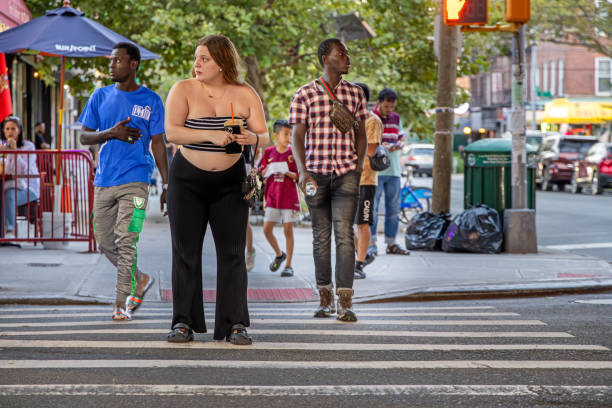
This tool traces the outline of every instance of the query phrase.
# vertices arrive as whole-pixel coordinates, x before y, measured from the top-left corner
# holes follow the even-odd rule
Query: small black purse
[[[242,183],[242,189],[243,199],[246,201],[250,208],[253,208],[256,202],[263,200],[263,191],[264,181],[261,174],[255,165],[255,158],[259,141],[259,136],[257,136],[257,141],[255,147],[249,156],[251,157],[250,161],[251,169]]]
[[[369,157],[371,169],[375,171],[381,171],[386,170],[390,165],[389,151],[382,145],[379,145],[376,150],[374,157]]]

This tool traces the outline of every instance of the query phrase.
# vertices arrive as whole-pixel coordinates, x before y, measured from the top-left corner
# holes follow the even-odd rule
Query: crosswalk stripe
[[[272,329],[251,329],[247,331],[254,335],[264,334],[283,335],[308,335],[331,336],[365,336],[388,337],[440,337],[451,338],[455,337],[464,338],[575,338],[571,334],[563,332],[470,332],[448,331],[391,331],[351,330],[305,330],[283,329],[276,330]],[[112,329],[59,330],[31,331],[0,331],[0,336],[23,336],[46,335],[103,334],[165,334],[169,332],[169,329],[149,329],[143,328],[125,329],[116,328]]]
[[[565,396],[575,398],[602,401],[603,397],[612,395],[612,387],[608,386],[532,385],[454,385],[305,385],[282,385],[278,386],[256,385],[196,385],[174,384],[25,384],[23,385],[0,385],[0,396],[58,395],[69,396],[108,396],[112,395],[171,396],[213,396],[236,397],[335,396],[364,396],[368,395],[387,396],[489,396],[518,397],[523,396],[554,395],[558,398]]]
[[[383,361],[379,360],[363,361],[295,361],[261,360],[256,361],[248,360],[204,360],[200,359],[186,360],[123,359],[117,360],[54,360],[0,360],[0,369],[69,369],[92,368],[109,368],[113,369],[128,368],[162,368],[179,367],[202,368],[247,369],[341,369],[378,370],[401,369],[562,369],[589,370],[612,370],[612,361],[545,360],[427,360],[405,361]]]
[[[491,310],[496,308],[493,306],[437,306],[415,307],[405,307],[401,306],[395,307],[361,307],[358,305],[354,305],[355,312],[374,311],[408,311],[413,310],[417,311],[422,310]],[[0,307],[0,314],[4,313],[23,312],[34,312],[68,310],[80,311],[93,310],[108,310],[110,305],[101,305],[99,306],[56,306],[40,307],[22,308]],[[267,302],[265,305],[257,305],[249,304],[249,310],[254,311],[277,311],[281,310],[294,311],[307,311],[312,312],[314,305],[303,307],[284,307],[285,304],[279,304],[279,307],[271,308]],[[145,303],[141,310],[152,311],[172,311],[171,305],[166,307],[159,307],[151,306]],[[205,306],[206,312],[214,312],[214,308]]]
[[[237,346],[225,341],[178,343],[169,343],[165,341],[99,341],[77,340],[0,340],[0,347],[9,348],[112,348],[117,349],[121,348],[128,349],[174,349],[178,348],[197,349],[233,349],[258,350],[302,350],[335,351],[446,351],[450,350],[463,351],[506,350],[569,350],[610,351],[607,347],[597,345],[567,344],[403,344],[385,343],[381,344],[357,343],[320,343],[288,342],[257,342],[245,349],[244,346]]]
[[[486,326],[501,325],[508,326],[531,325],[535,326],[547,324],[538,320],[482,320],[478,319],[468,320],[385,320],[371,319],[373,320],[361,319],[355,323],[347,323],[331,318],[329,319],[251,319],[251,324],[284,324],[327,325],[395,325],[399,326],[406,325],[425,325],[448,326],[460,325],[467,326]],[[155,319],[137,320],[118,322],[110,320],[110,315],[109,320],[91,321],[73,321],[51,322],[22,322],[0,323],[0,327],[18,328],[21,327],[50,327],[112,325],[121,326],[135,324],[170,324],[170,319]],[[209,324],[215,323],[213,319],[205,321]]]
[[[513,317],[521,316],[520,314],[508,312],[477,312],[473,313],[469,312],[414,312],[398,313],[394,312],[378,313],[357,313],[359,317],[425,317],[429,316],[444,317]],[[28,314],[4,316],[0,315],[0,319],[24,319],[47,318],[69,318],[92,317],[101,317],[108,316],[109,312],[93,312],[89,313],[58,313],[36,314]],[[312,316],[313,312],[251,312],[250,316]],[[146,312],[139,312],[137,316],[171,316],[171,311],[166,313]]]

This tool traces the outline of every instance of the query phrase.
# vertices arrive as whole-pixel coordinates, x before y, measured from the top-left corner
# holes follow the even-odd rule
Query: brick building
[[[562,118],[552,118],[545,113],[545,105],[564,97],[570,102],[588,103],[594,106],[601,104],[608,105],[612,103],[612,59],[593,52],[584,47],[547,43],[541,43],[527,48],[525,62],[525,98],[527,128],[539,127],[543,123],[549,123],[553,128],[564,131],[576,125],[584,125],[589,132],[593,132],[602,127],[602,122],[591,118],[578,119],[569,115],[565,123]],[[493,60],[489,71],[470,77],[472,95],[470,121],[473,128],[485,128],[492,135],[499,135],[507,130],[508,113],[511,106],[512,61],[510,56],[500,56]]]

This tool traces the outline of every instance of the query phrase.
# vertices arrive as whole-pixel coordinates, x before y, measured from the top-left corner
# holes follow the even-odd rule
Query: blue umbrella
[[[114,45],[119,42],[129,42],[137,46],[140,50],[142,60],[148,60],[160,57],[157,55],[98,23],[84,16],[83,12],[67,6],[70,2],[65,0],[64,7],[46,11],[45,15],[8,30],[0,34],[0,52],[15,53],[25,50],[33,50],[41,52],[43,55],[71,57],[90,57],[109,56]]]
[[[63,105],[63,91],[65,66],[65,57],[90,57],[109,56],[114,45],[119,42],[129,42],[139,47],[142,60],[159,58],[159,56],[111,30],[92,20],[85,17],[84,13],[69,6],[70,0],[64,0],[64,7],[46,11],[45,15],[32,20],[26,23],[0,33],[0,53],[16,53],[26,50],[34,50],[48,56],[60,56],[62,59],[60,81],[60,93],[58,135],[58,149],[61,149],[61,132]]]

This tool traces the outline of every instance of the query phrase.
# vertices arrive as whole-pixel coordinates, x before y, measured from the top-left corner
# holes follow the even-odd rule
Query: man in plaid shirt
[[[318,57],[323,69],[322,77],[303,86],[294,94],[290,109],[289,121],[292,126],[292,148],[298,169],[300,188],[304,191],[307,183],[312,183],[317,187],[315,195],[306,197],[312,220],[313,240],[313,251],[317,284],[320,296],[320,305],[313,317],[328,317],[337,311],[334,303],[331,260],[331,233],[333,224],[336,244],[336,257],[335,276],[338,299],[337,320],[356,321],[356,316],[352,309],[355,251],[352,227],[358,205],[360,176],[363,168],[367,145],[365,122],[367,115],[365,96],[361,88],[343,79],[342,75],[347,74],[350,67],[350,60],[346,46],[339,39],[326,39],[318,47]],[[359,124],[344,134],[332,122],[329,115],[333,105],[331,93],[346,106]]]

